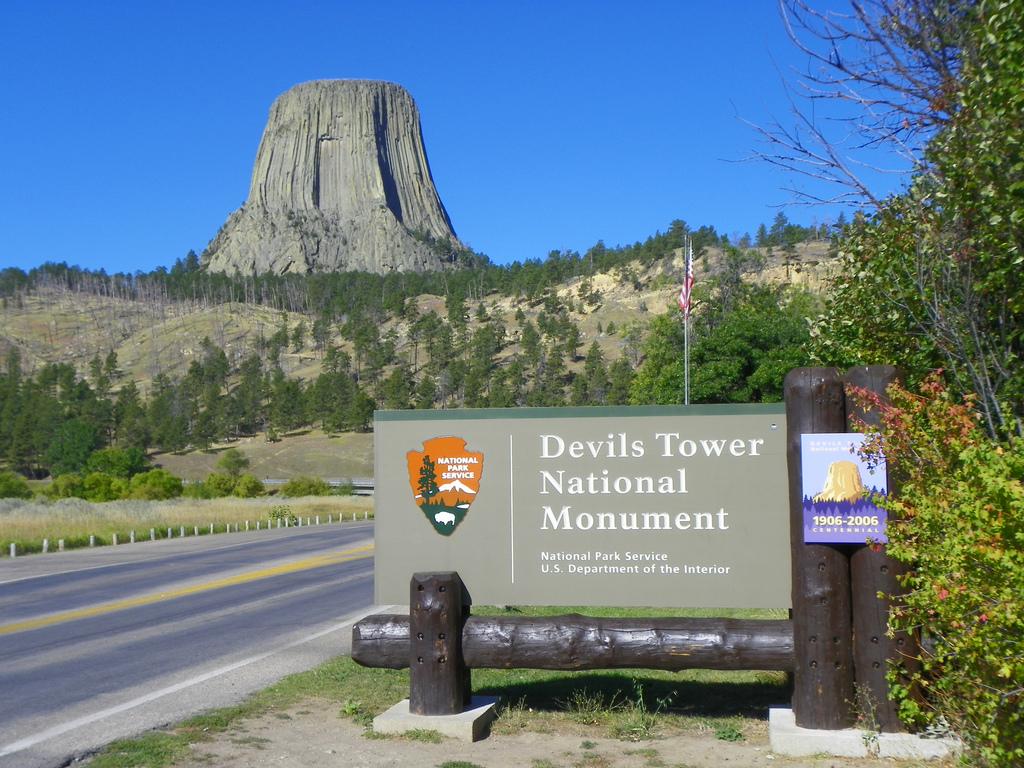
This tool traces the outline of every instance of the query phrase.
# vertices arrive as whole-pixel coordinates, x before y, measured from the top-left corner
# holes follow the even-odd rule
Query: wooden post
[[[852,706],[854,699],[849,558],[846,549],[835,545],[805,544],[803,540],[803,502],[801,460],[801,434],[846,432],[846,425],[843,383],[837,370],[830,368],[798,368],[787,374],[784,385],[787,423],[792,571],[793,575],[792,610],[795,655],[793,708],[797,726],[835,731],[850,726],[854,721]]]
[[[890,699],[886,673],[889,660],[897,660],[909,665],[916,653],[914,638],[903,632],[891,638],[887,637],[888,619],[891,602],[887,596],[901,594],[899,578],[907,569],[886,554],[884,544],[874,548],[866,546],[857,548],[851,557],[851,577],[853,624],[855,641],[854,658],[858,705],[882,732],[904,731],[895,702]],[[898,370],[892,366],[852,367],[843,378],[846,384],[874,392],[886,399],[886,387],[900,379]],[[853,431],[855,419],[874,427],[881,423],[878,410],[867,411],[850,398],[847,402],[848,428]],[[894,491],[891,479],[888,483],[889,493]]]
[[[410,598],[410,636],[409,649],[410,671],[410,713],[420,715],[448,715],[462,713],[469,702],[469,673],[462,658],[462,642],[464,591],[460,576],[455,572],[415,573],[411,579]]]

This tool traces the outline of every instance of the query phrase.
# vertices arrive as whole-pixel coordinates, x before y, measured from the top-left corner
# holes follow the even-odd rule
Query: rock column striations
[[[407,90],[395,84],[375,81],[333,80],[304,83],[289,90],[275,100],[259,147],[247,202],[230,216],[203,255],[203,263],[210,271],[275,274],[360,270],[379,273],[439,269],[444,267],[447,241],[460,248],[448,216],[434,186],[422,139],[418,110]]]

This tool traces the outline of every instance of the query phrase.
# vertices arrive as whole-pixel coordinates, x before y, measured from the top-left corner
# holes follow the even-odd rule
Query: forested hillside
[[[781,213],[771,227],[734,245],[709,226],[693,230],[681,221],[633,246],[610,248],[599,242],[585,253],[551,252],[547,258],[498,267],[472,251],[459,254],[460,267],[442,272],[388,274],[342,273],[295,276],[229,276],[204,272],[192,252],[170,269],[132,275],[89,272],[62,264],[46,264],[27,273],[9,268],[0,273],[0,346],[0,456],[8,467],[32,478],[81,471],[95,452],[108,447],[179,451],[261,433],[271,441],[306,426],[332,432],[369,430],[374,409],[541,406],[682,402],[681,325],[675,301],[683,270],[682,244],[692,236],[697,281],[692,353],[694,402],[777,400],[785,370],[804,361],[808,317],[816,311],[816,299],[796,283],[816,287],[828,255],[831,229],[792,226]]]

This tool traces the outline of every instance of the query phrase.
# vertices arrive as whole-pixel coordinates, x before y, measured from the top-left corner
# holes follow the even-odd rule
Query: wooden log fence
[[[729,670],[752,669],[792,671],[794,662],[792,622],[785,620],[755,620],[696,618],[659,618],[643,619],[597,618],[574,614],[550,617],[467,616],[461,634],[462,659],[467,668],[523,668],[557,670],[625,669],[636,668],[676,671],[686,669],[708,669]],[[399,669],[410,666],[410,618],[405,614],[379,614],[362,619],[353,630],[352,659],[363,666]]]

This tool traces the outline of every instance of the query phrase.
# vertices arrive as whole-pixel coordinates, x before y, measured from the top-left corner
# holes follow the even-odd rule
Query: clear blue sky
[[[435,182],[460,238],[497,262],[543,257],[552,249],[584,250],[600,239],[610,246],[643,239],[678,218],[729,233],[753,232],[789,200],[787,175],[757,162],[740,163],[758,140],[742,119],[762,123],[789,110],[782,79],[805,64],[789,44],[773,0],[629,2],[479,1],[296,2],[137,2],[5,0],[0,9],[0,146],[4,155],[0,188],[0,268],[60,261],[113,272],[168,266],[191,249],[201,253],[230,212],[244,203],[260,135],[273,99],[294,84],[318,78],[379,78],[403,84],[417,101]],[[833,219],[838,209],[786,207],[784,211],[798,224]]]

